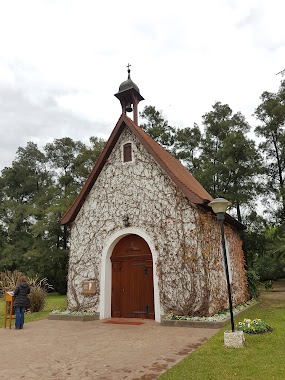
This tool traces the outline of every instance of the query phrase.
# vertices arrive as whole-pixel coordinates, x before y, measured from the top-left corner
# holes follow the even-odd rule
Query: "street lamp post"
[[[234,323],[233,310],[232,301],[231,290],[229,274],[228,261],[227,257],[225,239],[224,228],[224,224],[225,214],[227,209],[231,204],[230,202],[223,198],[216,198],[208,204],[213,210],[216,215],[221,228],[221,239],[224,258],[226,276],[228,291],[228,296],[230,313],[232,332],[234,332]]]

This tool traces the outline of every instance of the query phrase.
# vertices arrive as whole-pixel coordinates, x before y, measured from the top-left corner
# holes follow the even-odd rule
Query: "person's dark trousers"
[[[15,327],[17,329],[22,329],[24,324],[24,317],[25,307],[21,307],[17,306],[15,309],[16,316]]]

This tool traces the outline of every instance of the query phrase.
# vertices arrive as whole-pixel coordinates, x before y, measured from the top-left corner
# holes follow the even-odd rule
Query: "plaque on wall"
[[[94,280],[87,280],[83,281],[83,294],[86,295],[92,295],[96,293],[96,284]]]

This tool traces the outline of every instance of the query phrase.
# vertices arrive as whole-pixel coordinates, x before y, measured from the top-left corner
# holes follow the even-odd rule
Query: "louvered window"
[[[130,143],[126,143],[125,145],[124,143],[123,150],[123,160],[124,162],[128,162],[132,161],[132,144]]]

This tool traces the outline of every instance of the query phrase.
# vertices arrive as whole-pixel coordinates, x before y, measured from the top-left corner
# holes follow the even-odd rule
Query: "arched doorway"
[[[118,242],[114,248],[111,258],[112,264],[112,284],[111,307],[111,313],[112,317],[136,318],[154,319],[154,298],[153,275],[153,266],[152,255],[149,247],[145,240],[138,235],[132,234],[124,237]]]

